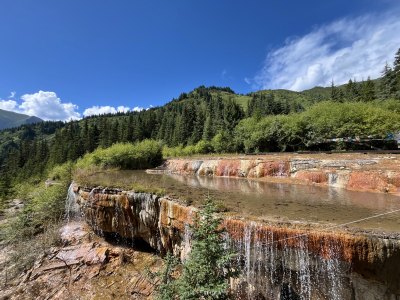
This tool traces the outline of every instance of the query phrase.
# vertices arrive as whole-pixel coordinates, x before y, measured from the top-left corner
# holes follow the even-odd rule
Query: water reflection
[[[115,186],[120,182],[129,183],[137,183],[147,186],[154,186],[164,188],[167,194],[190,201],[196,204],[200,203],[208,193],[229,209],[242,215],[256,217],[268,220],[315,222],[331,224],[340,224],[371,216],[380,213],[400,208],[400,197],[386,194],[349,191],[337,188],[299,185],[280,183],[271,183],[253,180],[219,177],[212,177],[148,174],[142,171],[116,171],[114,172],[97,174],[92,180],[100,182],[104,185]],[[400,212],[389,215],[355,224],[351,226],[366,229],[377,229],[391,231],[400,231]]]

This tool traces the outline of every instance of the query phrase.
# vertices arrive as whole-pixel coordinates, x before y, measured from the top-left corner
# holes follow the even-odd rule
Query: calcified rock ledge
[[[400,193],[400,161],[398,157],[394,156],[365,155],[361,154],[338,155],[334,157],[319,154],[306,156],[285,155],[254,157],[213,158],[205,159],[169,159],[160,167],[147,172],[161,172],[188,175],[240,177],[252,179],[259,178],[272,181],[278,180],[304,184],[314,184],[345,188],[350,190]]]
[[[286,299],[315,299],[398,299],[400,295],[400,238],[396,236],[386,236],[382,234],[369,234],[365,232],[345,231],[327,231],[320,227],[303,224],[294,225],[273,223],[264,223],[253,220],[246,220],[226,214],[222,225],[226,228],[225,244],[239,253],[236,263],[243,271],[241,277],[231,283],[234,290],[236,299],[275,299],[279,297]],[[186,206],[167,197],[159,197],[155,195],[114,189],[84,188],[74,185],[73,190],[86,220],[97,233],[113,233],[125,238],[142,240],[161,253],[170,251],[184,259],[190,249],[190,230],[189,226],[197,212],[197,208]]]

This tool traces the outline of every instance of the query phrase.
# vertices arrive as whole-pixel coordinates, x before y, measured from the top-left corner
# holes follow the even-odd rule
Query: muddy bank
[[[275,299],[289,288],[296,295],[304,299],[394,299],[400,296],[400,238],[397,234],[372,233],[342,228],[333,230],[323,226],[298,223],[290,224],[244,219],[228,213],[224,217],[224,226],[227,231],[225,238],[228,245],[239,253],[236,263],[242,270],[241,278],[231,283],[236,292],[237,299]],[[197,212],[196,208],[177,202],[172,199],[144,193],[128,192],[116,189],[91,189],[75,186],[73,191],[87,221],[97,233],[113,233],[125,238],[142,240],[161,253],[172,251],[176,256],[185,257],[190,249],[190,239],[191,235],[189,226]]]
[[[221,158],[189,159],[169,159],[160,167],[149,172],[166,172],[187,175],[194,174],[202,176],[214,176],[237,177],[283,182],[303,184],[312,184],[336,187],[359,191],[368,191],[400,194],[400,156],[365,154],[312,154],[306,155],[282,154],[274,155]]]

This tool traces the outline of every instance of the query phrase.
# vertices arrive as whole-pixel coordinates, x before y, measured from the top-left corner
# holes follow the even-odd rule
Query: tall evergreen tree
[[[210,198],[207,198],[204,207],[199,213],[199,217],[192,229],[193,230],[191,251],[187,259],[184,264],[183,272],[178,282],[179,295],[178,299],[184,300],[213,299],[229,299],[229,279],[238,275],[233,269],[231,265],[233,254],[224,248],[224,241],[222,237],[223,230],[220,229],[222,219],[215,215],[217,211],[216,206]]]
[[[206,117],[205,124],[204,122],[203,136],[203,140],[208,141],[210,141],[213,137],[214,136],[212,120],[210,115],[208,114]]]
[[[400,47],[396,53],[393,65],[393,80],[392,89],[395,97],[399,99],[400,99]]]
[[[343,93],[340,89],[336,87],[333,80],[332,79],[331,86],[331,100],[337,102],[342,102],[344,97]]]
[[[362,96],[362,100],[368,102],[373,100],[376,99],[375,89],[375,85],[373,81],[372,81],[369,76],[366,82],[363,81],[361,87]]]
[[[346,87],[346,98],[352,101],[357,101],[359,97],[359,89],[356,80],[352,81],[354,80],[350,79],[347,84]]]

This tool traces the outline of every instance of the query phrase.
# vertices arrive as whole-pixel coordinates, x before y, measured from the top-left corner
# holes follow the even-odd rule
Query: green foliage
[[[33,238],[36,235],[43,232],[46,227],[58,222],[63,218],[64,212],[64,207],[67,188],[71,181],[71,176],[72,168],[70,164],[66,164],[56,167],[48,173],[56,180],[52,186],[46,186],[42,183],[37,185],[35,182],[21,183],[14,188],[19,190],[17,196],[24,199],[25,203],[24,208],[9,228],[8,235],[8,240],[12,241],[16,241]]]
[[[210,142],[202,140],[195,145],[191,145],[184,147],[181,145],[174,147],[169,147],[165,145],[164,146],[162,151],[163,155],[163,157],[167,158],[170,157],[175,157],[190,156],[194,155],[203,154],[213,153],[214,149],[211,142]]]
[[[4,240],[11,245],[11,259],[9,262],[11,265],[11,277],[17,275],[22,271],[30,268],[37,257],[52,246],[59,242],[59,224],[63,219],[65,211],[65,199],[68,186],[70,182],[71,174],[71,166],[67,164],[56,168],[50,172],[57,181],[50,186],[46,187],[42,182],[31,181],[23,182],[13,187],[18,191],[14,195],[21,199],[24,199],[24,207],[15,217],[9,220],[3,228],[0,228],[0,240]]]
[[[329,101],[319,103],[311,107],[304,112],[285,116],[270,116],[260,119],[250,118],[242,120],[235,129],[235,140],[238,149],[242,149],[246,152],[265,151],[279,151],[311,149],[320,143],[324,143],[327,139],[340,138],[345,138],[366,137],[371,136],[377,138],[384,138],[390,133],[396,132],[400,131],[400,116],[398,112],[400,108],[398,101],[391,100],[389,101],[383,101],[367,103],[359,102],[351,102],[341,103]]]
[[[177,268],[179,265],[179,260],[173,256],[169,251],[164,259],[165,265],[162,271],[158,273],[153,274],[161,279],[161,283],[158,285],[156,299],[159,300],[171,300],[177,298],[178,290],[177,282],[174,276],[177,272]]]
[[[162,160],[162,148],[159,142],[149,140],[145,140],[134,144],[126,143],[119,143],[107,148],[100,148],[91,153],[87,154],[81,159],[78,160],[77,165],[78,168],[89,168],[93,166],[98,166],[102,168],[140,169],[154,167],[160,164]]]
[[[229,280],[238,276],[238,272],[232,268],[232,261],[235,255],[224,247],[224,242],[222,235],[224,231],[221,227],[222,218],[216,216],[218,209],[211,198],[207,198],[204,206],[194,224],[191,228],[192,232],[192,240],[191,251],[188,257],[180,267],[177,260],[169,252],[165,259],[165,266],[163,270],[155,275],[161,278],[161,283],[158,288],[157,300],[168,300],[177,299],[181,300],[202,299],[216,300],[221,299],[229,299]],[[180,278],[176,278],[180,269],[182,269]]]
[[[70,161],[75,161],[98,148],[107,148],[117,144],[134,143],[145,140],[158,140],[170,148],[164,151],[170,156],[200,154],[212,152],[253,151],[288,151],[302,149],[313,150],[323,137],[314,132],[313,121],[300,113],[321,102],[329,100],[343,104],[345,109],[348,102],[369,102],[373,105],[385,105],[381,108],[398,112],[396,101],[400,101],[400,48],[396,54],[392,65],[386,65],[380,79],[357,82],[350,80],[346,85],[326,87],[317,87],[301,92],[282,90],[263,90],[244,95],[237,94],[229,88],[200,86],[191,92],[185,93],[163,106],[142,111],[94,116],[71,122],[43,122],[0,131],[0,172],[2,176],[8,175],[0,184],[5,188],[2,193],[4,198],[9,179],[11,184],[33,177],[40,178],[52,167]],[[369,133],[364,130],[372,126],[358,126],[357,131],[343,130],[343,125],[339,125],[334,128],[334,135],[343,132],[350,136],[362,134],[367,135],[383,134],[384,126],[380,129],[374,126],[374,132]],[[245,132],[248,121],[244,121],[245,116],[259,121],[265,117],[276,116],[262,121],[257,127],[256,132]],[[395,99],[388,104],[381,101],[386,99]],[[113,164],[125,164],[124,161],[112,161]],[[291,120],[281,115],[290,116]],[[198,143],[204,141],[203,145]]]
[[[214,150],[214,152],[219,153],[231,153],[233,152],[235,147],[233,142],[233,138],[232,135],[225,131],[221,131],[216,135],[215,135],[211,141],[211,145]]]
[[[192,246],[190,254],[183,266],[183,272],[177,283],[179,293],[179,299],[228,299],[229,293],[229,279],[238,275],[231,267],[231,262],[234,256],[233,254],[224,248],[224,242],[222,236],[223,231],[220,227],[222,219],[215,215],[217,211],[216,206],[210,198],[207,198],[204,207],[199,213],[199,217],[192,229],[193,233],[192,238]]]

